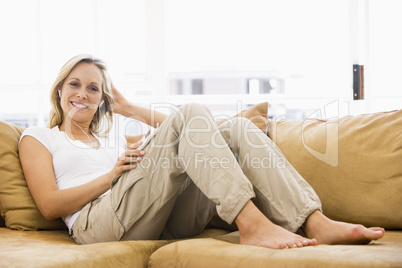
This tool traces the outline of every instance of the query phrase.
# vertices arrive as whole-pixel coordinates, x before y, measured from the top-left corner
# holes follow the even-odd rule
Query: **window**
[[[368,49],[369,71],[369,77],[370,87],[368,88],[371,98],[370,104],[373,110],[377,111],[393,109],[401,109],[402,97],[402,85],[400,78],[402,71],[402,50],[402,41],[398,33],[402,24],[402,18],[399,13],[402,9],[402,1],[396,0],[371,0],[369,3],[369,45]]]
[[[276,117],[301,119],[310,116],[314,111],[336,101],[347,105],[347,114],[370,112],[400,108],[402,92],[398,78],[402,70],[401,41],[397,33],[402,22],[398,12],[401,8],[401,0],[233,0],[205,1],[171,0],[86,0],[0,1],[0,34],[2,38],[0,45],[0,120],[13,121],[25,126],[33,124],[45,125],[50,106],[48,100],[49,90],[62,64],[74,55],[85,52],[93,54],[103,59],[108,63],[113,81],[128,98],[136,102],[145,104],[165,102],[178,105],[189,102],[199,102],[209,106],[214,115],[234,114],[250,105],[265,101],[270,103],[269,114]],[[365,101],[352,101],[352,64],[365,64]]]
[[[75,55],[82,53],[89,53],[106,60],[110,70],[112,78],[122,82],[130,82],[132,78],[145,73],[145,6],[144,1],[121,0],[112,2],[104,0],[90,1],[63,1],[41,0],[40,5],[40,11],[41,53],[44,80],[47,84],[53,82],[62,64]]]
[[[63,64],[77,54],[88,53],[105,60],[109,67],[112,79],[122,86],[122,91],[128,88],[132,88],[140,81],[144,81],[146,71],[145,0],[118,0],[113,2],[105,0],[79,1],[80,0],[60,1],[44,0],[38,1],[23,0],[19,1],[0,1],[0,33],[2,40],[0,47],[0,55],[1,59],[0,68],[0,92],[3,96],[0,101],[0,119],[15,122],[25,126],[32,123],[44,125],[50,108],[49,97],[50,88]]]
[[[177,91],[177,85],[185,86],[189,80],[203,82],[203,94],[235,95],[242,94],[280,94],[286,96],[309,98],[325,97],[338,98],[348,98],[350,94],[349,85],[349,28],[349,1],[295,0],[258,0],[242,1],[224,0],[218,1],[210,0],[200,1],[170,0],[166,2],[167,62],[168,76],[170,80],[169,94],[197,94],[193,91]],[[264,96],[269,101],[275,97]],[[235,98],[230,100],[235,104]]]
[[[167,52],[169,78],[178,79],[179,73],[187,77],[192,74],[196,78],[215,79],[219,74],[219,80],[224,80],[232,87],[231,80],[236,79],[244,85],[237,87],[236,91],[223,89],[224,83],[210,91],[205,87],[205,91],[215,94],[247,93],[245,80],[256,79],[282,81],[284,93],[301,96],[319,96],[328,95],[338,97],[348,96],[347,88],[349,56],[349,44],[348,1],[294,0],[275,1],[271,0],[230,1],[215,1],[211,0],[201,1],[169,0],[167,4]],[[262,92],[267,91],[265,82],[260,84]]]

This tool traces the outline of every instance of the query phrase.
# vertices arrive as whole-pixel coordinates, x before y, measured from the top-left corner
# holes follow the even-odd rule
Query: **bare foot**
[[[283,228],[273,223],[260,212],[250,200],[245,206],[236,219],[236,223],[239,229],[240,239],[240,244],[260,246],[275,249],[280,249],[302,247],[312,245],[316,245],[317,241],[314,239],[308,239],[290,232]]]
[[[308,238],[315,238],[319,244],[365,244],[369,243],[373,240],[376,240],[382,238],[385,232],[383,228],[377,227],[366,228],[363,225],[346,223],[332,220],[323,215],[320,211],[316,211],[310,215],[305,224],[304,230]]]

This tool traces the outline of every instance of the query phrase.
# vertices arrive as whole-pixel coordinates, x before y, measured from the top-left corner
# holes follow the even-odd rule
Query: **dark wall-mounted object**
[[[360,100],[364,99],[364,65],[359,65],[355,64],[354,66],[353,64],[353,99],[356,100]]]

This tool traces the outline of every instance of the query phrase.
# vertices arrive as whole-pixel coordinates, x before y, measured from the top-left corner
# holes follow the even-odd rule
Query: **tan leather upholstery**
[[[368,226],[382,226],[380,227],[402,229],[402,110],[397,111],[354,116],[348,116],[327,121],[314,119],[299,121],[288,120],[269,123],[269,135],[282,151],[289,161],[296,169],[310,184],[318,194],[323,204],[323,212],[333,219],[364,224]]]
[[[18,231],[0,227],[0,267],[148,267],[228,267],[402,267],[402,209],[401,211],[402,197],[402,111],[340,118],[329,121],[316,120],[271,122],[269,135],[273,139],[295,167],[310,183],[320,196],[324,206],[324,213],[336,219],[400,229],[386,232],[385,237],[368,245],[338,245],[334,246],[322,245],[297,249],[275,250],[258,247],[238,245],[238,233],[227,234],[222,230],[207,230],[197,238],[178,241],[137,241],[102,243],[87,245],[78,245],[68,237],[67,231]],[[17,127],[2,124],[0,126],[0,160],[0,206],[3,216],[10,212],[3,207],[1,194],[13,193],[14,189],[3,188],[4,176],[10,176],[19,182],[6,187],[26,187],[16,176],[21,176],[15,147],[20,133]],[[35,207],[31,204],[24,203],[20,210],[25,213]],[[12,159],[14,166],[4,165],[3,159]],[[23,214],[31,220],[29,214]]]
[[[151,257],[148,267],[153,268],[160,267],[171,268],[193,267],[191,268],[212,267],[239,268],[248,267],[262,268],[267,267],[310,267],[314,268],[329,267],[337,268],[342,267],[353,267],[357,268],[364,267],[402,267],[402,231],[389,231],[381,240],[374,242],[370,245],[321,245],[295,249],[277,250],[259,247],[238,245],[238,237],[236,233],[219,237],[216,239],[211,238],[182,241],[170,244],[158,249]]]
[[[18,126],[0,121],[0,208],[1,214],[5,221],[6,226],[12,229],[27,230],[50,229],[67,229],[61,219],[53,221],[47,221],[42,215],[38,209],[28,189],[19,159],[18,150],[18,141],[23,129]]]
[[[159,248],[171,242],[166,240],[154,241],[131,241],[100,243],[84,245],[79,245],[69,238],[67,231],[27,231],[11,230],[7,228],[0,228],[0,267],[107,267],[127,267],[134,268],[147,267],[150,255]],[[197,237],[200,238],[219,236],[228,232],[221,230],[210,229],[205,231]]]

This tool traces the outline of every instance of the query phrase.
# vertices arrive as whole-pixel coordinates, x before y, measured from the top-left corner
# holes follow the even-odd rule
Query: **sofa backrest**
[[[42,215],[38,209],[28,189],[19,159],[18,148],[18,144],[21,133],[24,129],[18,126],[0,121],[0,205],[1,215],[4,216],[5,225],[9,228],[13,229],[26,230],[51,229],[66,229],[64,222],[60,219],[53,221],[47,221]]]
[[[308,119],[301,121],[288,120],[269,123],[269,135],[282,151],[289,161],[314,189],[322,201],[324,214],[336,220],[361,223],[367,226],[378,226],[395,229],[402,229],[402,110],[396,111],[345,117],[329,120]]]

